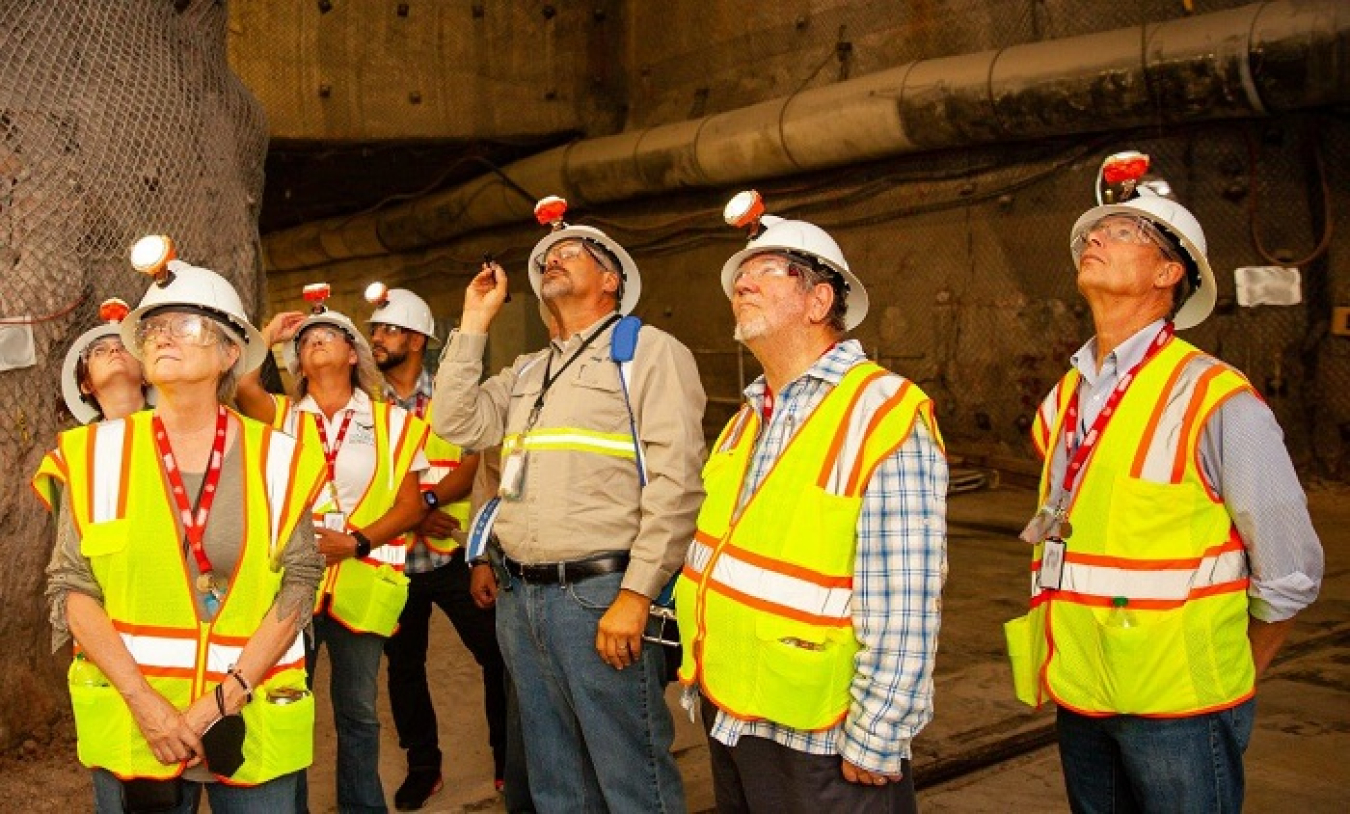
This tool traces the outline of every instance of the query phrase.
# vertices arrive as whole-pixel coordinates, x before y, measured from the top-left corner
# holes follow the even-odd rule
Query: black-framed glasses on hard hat
[[[144,347],[150,340],[163,336],[176,342],[204,346],[215,344],[221,340],[222,336],[216,322],[209,317],[194,313],[170,312],[142,318],[135,331],[134,338],[138,347]]]

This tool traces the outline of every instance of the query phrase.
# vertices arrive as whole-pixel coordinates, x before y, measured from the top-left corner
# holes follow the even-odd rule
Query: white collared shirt
[[[361,390],[355,390],[346,406],[335,412],[331,421],[325,417],[312,396],[307,395],[292,408],[299,413],[310,413],[322,424],[330,446],[338,444],[337,437],[348,411],[352,413],[351,421],[337,453],[335,465],[337,502],[340,510],[350,514],[365,494],[376,470],[376,443],[373,411],[370,398]],[[416,474],[430,467],[423,451],[418,450],[410,470]],[[327,486],[316,503],[316,508],[327,502],[332,493]]]

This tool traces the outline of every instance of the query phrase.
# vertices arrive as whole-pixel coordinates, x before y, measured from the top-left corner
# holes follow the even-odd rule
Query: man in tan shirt
[[[703,494],[700,473],[704,452],[701,422],[705,399],[692,353],[673,337],[649,325],[641,328],[632,362],[623,376],[610,348],[617,321],[636,305],[640,289],[638,269],[623,247],[595,228],[562,224],[560,212],[553,231],[531,252],[530,281],[560,329],[550,345],[479,385],[488,328],[507,297],[507,276],[499,265],[487,263],[467,289],[462,323],[442,356],[430,415],[435,432],[454,443],[478,450],[502,444],[502,479],[493,530],[502,547],[508,580],[498,597],[498,639],[518,689],[532,796],[539,811],[685,811],[683,791],[672,756],[673,724],[663,698],[664,652],[643,642],[651,602],[680,569]]]

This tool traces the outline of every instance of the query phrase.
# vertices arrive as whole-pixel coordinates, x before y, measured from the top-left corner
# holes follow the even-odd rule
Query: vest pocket
[[[82,555],[90,559],[122,552],[127,546],[130,529],[130,519],[123,518],[84,525],[80,543],[80,550]]]
[[[77,733],[77,751],[80,762],[87,767],[101,767],[124,773],[132,762],[130,748],[133,743],[145,744],[144,739],[128,707],[116,688],[107,684],[82,684],[70,683],[69,688]]]
[[[750,713],[797,729],[821,729],[835,724],[847,711],[856,645],[851,626],[833,630],[780,617],[761,616],[756,620],[755,631],[759,644],[758,675],[753,682]]]
[[[283,688],[291,692],[273,693],[283,685],[265,685],[255,697],[243,710],[247,734],[244,748],[246,763],[234,780],[239,781],[246,775],[248,783],[260,783],[310,766],[313,761],[314,698],[301,680],[297,685]]]
[[[388,637],[395,629],[408,595],[408,577],[387,564],[376,567],[369,563],[344,562],[333,595],[332,614],[353,629],[361,630]]]
[[[1188,483],[1174,484],[1160,483],[1122,476],[1114,479],[1106,527],[1106,554],[1138,559],[1174,559],[1200,555],[1205,547],[1221,540],[1223,535],[1210,536],[1210,530],[1194,528],[1199,519],[1208,516],[1204,510],[1214,505],[1195,484]]]
[[[1184,610],[1138,613],[1132,627],[1120,627],[1109,625],[1111,609],[1093,609],[1099,656],[1105,668],[1101,674],[1106,704],[1104,708],[1122,714],[1167,712],[1190,707],[1194,695],[1189,667]]]
[[[1005,622],[1004,629],[1016,698],[1024,703],[1034,707],[1038,705],[1039,664],[1035,658],[1032,637],[1038,633],[1032,626],[1030,614]]]

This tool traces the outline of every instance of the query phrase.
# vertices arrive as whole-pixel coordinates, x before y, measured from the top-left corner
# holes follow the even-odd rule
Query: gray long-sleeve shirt
[[[622,586],[653,599],[681,567],[704,493],[700,476],[705,447],[701,425],[706,400],[692,354],[683,344],[659,329],[643,326],[632,365],[629,398],[645,458],[648,483],[640,488],[634,458],[565,448],[529,452],[520,500],[504,501],[493,529],[508,557],[526,563],[567,561],[606,551],[629,551],[631,558]],[[486,335],[455,333],[442,356],[431,408],[432,431],[463,448],[484,449],[500,444],[504,437],[521,434],[544,384],[546,367],[556,376],[599,323],[526,357],[479,385]],[[578,429],[611,437],[616,453],[631,442],[630,420],[616,364],[611,357],[612,327],[605,329],[547,390],[535,430]]]

